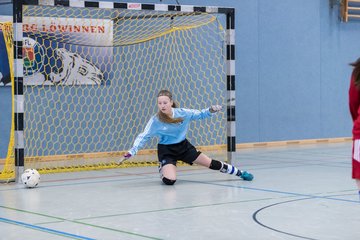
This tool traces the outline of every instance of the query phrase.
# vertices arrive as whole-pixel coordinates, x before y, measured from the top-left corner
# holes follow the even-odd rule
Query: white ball
[[[40,181],[40,176],[39,172],[35,169],[26,169],[22,175],[21,176],[22,183],[27,187],[29,188],[33,188],[37,186],[39,186],[38,185]]]

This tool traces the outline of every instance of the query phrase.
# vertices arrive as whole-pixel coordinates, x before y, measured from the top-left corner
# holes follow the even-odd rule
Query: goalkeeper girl
[[[200,152],[186,139],[186,135],[189,125],[192,120],[197,120],[207,118],[221,110],[221,106],[215,105],[201,111],[197,110],[181,108],[176,108],[171,92],[167,90],[162,90],[158,93],[157,102],[159,110],[157,114],[151,117],[142,133],[138,135],[134,142],[133,147],[124,155],[124,159],[128,159],[136,154],[151,137],[159,136],[158,148],[159,170],[163,182],[167,185],[173,185],[176,181],[176,166],[177,160],[181,160],[191,165],[194,163],[224,173],[232,174],[244,180],[249,181],[253,180],[253,175],[245,171],[241,171],[234,166],[218,160],[212,159]]]
[[[360,114],[360,58],[354,62],[350,64],[353,68],[350,82],[349,93],[349,106],[351,115],[353,122],[353,127],[352,131],[353,139],[352,162],[352,177],[355,181],[358,189],[359,196],[360,198]]]

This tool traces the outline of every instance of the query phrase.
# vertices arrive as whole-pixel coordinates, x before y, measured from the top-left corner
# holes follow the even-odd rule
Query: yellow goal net
[[[226,18],[222,14],[191,11],[162,11],[139,9],[110,8],[24,5],[22,26],[23,32],[24,108],[24,146],[25,168],[37,168],[41,173],[67,171],[74,171],[115,167],[115,161],[131,147],[137,135],[141,133],[150,117],[157,112],[156,94],[162,89],[168,89],[173,93],[175,102],[181,107],[195,109],[203,109],[215,104],[228,105],[226,57]],[[187,136],[190,141],[202,151],[226,161],[227,147],[227,115],[225,110],[209,119],[194,122]],[[133,159],[121,166],[140,166],[157,164],[156,146],[157,142],[154,138]],[[14,163],[10,161],[5,164],[5,168]]]
[[[14,160],[14,122],[13,105],[9,100],[9,104],[12,110],[11,112],[11,116],[8,116],[11,121],[11,126],[9,131],[10,133],[9,141],[7,154],[5,159],[0,159],[0,182],[13,180],[15,176],[14,173],[14,169],[15,165]],[[13,30],[11,22],[0,22],[0,41],[4,41],[3,42],[5,46],[8,59],[9,71],[10,77],[10,81],[13,85],[14,78],[13,77]],[[2,98],[1,101],[5,101]],[[11,89],[12,94],[13,96],[13,92]],[[4,63],[1,64],[5,65]]]

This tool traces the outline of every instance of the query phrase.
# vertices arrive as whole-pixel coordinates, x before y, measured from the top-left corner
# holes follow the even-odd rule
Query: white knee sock
[[[241,176],[242,174],[242,172],[237,168],[236,167],[229,164],[225,163],[222,162],[223,165],[221,169],[220,170],[221,172],[231,174],[238,176]]]

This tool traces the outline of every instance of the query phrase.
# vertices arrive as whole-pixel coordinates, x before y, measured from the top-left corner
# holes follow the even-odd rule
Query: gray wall
[[[351,69],[347,64],[360,56],[360,21],[352,21],[345,23],[339,21],[338,6],[330,9],[329,0],[230,0],[226,1],[208,0],[179,0],[180,4],[236,7],[236,87],[237,109],[236,115],[237,125],[237,143],[320,138],[351,137],[351,122],[348,111],[347,93]],[[1,123],[0,130],[1,137],[0,148],[0,157],[5,157],[8,137],[10,108],[4,103],[3,99],[9,99],[10,89],[0,89],[0,119]],[[1,6],[0,14],[11,15],[11,6]],[[153,3],[160,3],[160,1],[139,1],[128,2]],[[162,0],[166,4],[175,4],[175,0]]]

